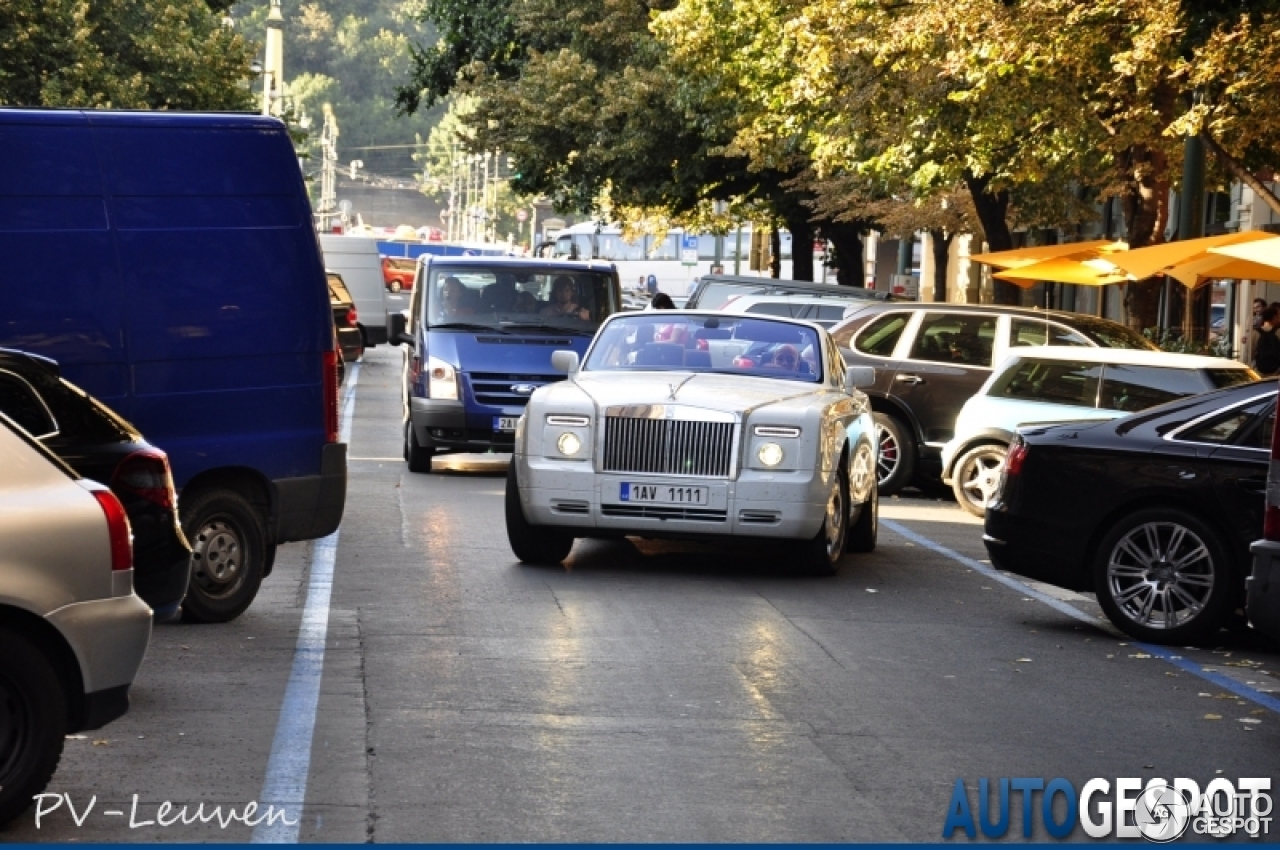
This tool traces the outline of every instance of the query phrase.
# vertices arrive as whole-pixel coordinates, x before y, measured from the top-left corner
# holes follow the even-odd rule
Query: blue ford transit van
[[[337,356],[325,275],[299,164],[283,122],[262,116],[63,110],[0,109],[0,288],[5,308],[0,318],[0,345],[53,358],[65,377],[119,412],[168,455],[179,497],[181,523],[195,554],[184,612],[189,619],[224,622],[245,611],[270,570],[278,543],[322,537],[338,528],[346,491],[346,446],[338,441]]]
[[[550,366],[552,351],[570,348],[583,355],[602,319],[619,309],[621,299],[618,275],[611,264],[494,257],[445,257],[421,256],[407,318],[402,314],[389,315],[389,342],[407,346],[403,385],[404,413],[404,455],[411,472],[430,472],[432,455],[440,451],[512,451],[516,424],[533,390],[564,377]]]

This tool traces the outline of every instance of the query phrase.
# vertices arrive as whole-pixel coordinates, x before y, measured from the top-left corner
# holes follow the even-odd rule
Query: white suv
[[[820,297],[805,295],[767,294],[734,296],[719,309],[725,312],[776,316],[806,320],[828,329],[842,321],[848,315],[864,306],[864,300],[852,304],[848,298]]]
[[[105,486],[79,478],[13,421],[0,414],[0,598],[0,824],[14,818],[45,788],[59,761],[66,734],[104,725],[128,711],[128,692],[145,654],[151,632],[152,610],[133,592],[130,526],[122,505]]]
[[[998,482],[1005,455],[1019,424],[1114,419],[1173,399],[1257,380],[1257,374],[1241,363],[1228,359],[1153,351],[1100,348],[1028,347],[1017,349],[998,366],[976,394],[964,404],[955,422],[954,437],[942,447],[943,481],[951,486],[962,509],[982,517]]]

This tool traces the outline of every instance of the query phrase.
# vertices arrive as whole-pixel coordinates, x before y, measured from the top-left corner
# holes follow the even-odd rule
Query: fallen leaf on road
[[[1245,718],[1239,718],[1238,721],[1242,723],[1251,724],[1259,724],[1263,722],[1259,719],[1251,717],[1247,717]]]
[[[1204,719],[1207,720],[1217,721],[1222,719],[1222,716],[1218,714],[1211,714],[1213,713],[1204,715]]]
[[[1213,696],[1209,693],[1202,692],[1197,694],[1199,695],[1197,696],[1208,698]]]
[[[866,588],[866,592],[871,593],[876,593],[879,591],[878,590],[870,588]]]
[[[1029,663],[1033,662],[1031,658],[1020,658],[1015,661],[1015,663]]]
[[[107,746],[111,743],[108,739],[96,739],[92,741],[92,746]]]
[[[1142,653],[1137,653],[1135,654],[1130,654],[1129,657],[1132,658],[1144,659],[1148,659],[1152,657],[1150,654]]]

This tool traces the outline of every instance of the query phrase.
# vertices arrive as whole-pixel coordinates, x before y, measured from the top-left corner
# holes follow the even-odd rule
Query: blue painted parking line
[[[314,543],[307,593],[290,675],[282,703],[260,799],[261,806],[274,805],[286,812],[286,818],[264,820],[254,828],[252,843],[297,843],[306,796],[310,760],[325,653],[333,577],[339,533],[335,532]],[[349,444],[360,364],[356,363],[349,370],[343,405],[340,440]]]
[[[881,525],[918,546],[924,547],[1042,603],[1081,622],[1097,627],[1103,627],[1105,622],[1065,602],[1033,588],[987,564],[961,554],[907,528],[899,522],[881,519]],[[1203,667],[1197,663],[1182,657],[1165,647],[1135,641],[1130,644],[1151,655],[1162,659],[1182,670],[1275,712],[1280,713],[1280,699]]]

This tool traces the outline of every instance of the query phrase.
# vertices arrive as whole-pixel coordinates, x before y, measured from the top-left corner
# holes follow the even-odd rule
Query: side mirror
[[[407,318],[402,311],[387,313],[388,342],[392,345],[397,346],[403,343],[411,347],[415,345],[414,338],[406,332]]]
[[[866,388],[874,385],[876,380],[875,368],[866,366],[847,366],[845,377],[845,390],[851,392],[855,389]]]
[[[572,374],[578,370],[579,364],[579,356],[576,351],[568,350],[557,350],[552,353],[551,358],[551,363],[553,368],[558,371],[567,374]]]

